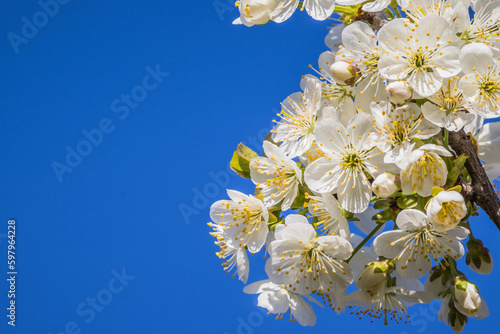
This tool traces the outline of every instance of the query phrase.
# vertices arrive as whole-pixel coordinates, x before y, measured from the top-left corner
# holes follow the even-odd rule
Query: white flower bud
[[[390,101],[397,105],[402,105],[412,98],[413,93],[413,89],[411,87],[407,82],[403,81],[395,81],[390,83],[386,86],[386,90],[388,94]]]
[[[454,304],[458,311],[463,314],[469,316],[474,316],[482,307],[482,299],[478,293],[478,289],[476,285],[470,282],[463,280],[456,280],[454,287],[454,292],[455,300]]]
[[[453,229],[460,223],[461,219],[465,217],[467,213],[467,208],[464,199],[461,194],[456,191],[441,191],[434,197],[430,201],[427,208],[427,215],[433,226],[433,230],[439,232],[444,232],[448,230]]]
[[[456,312],[450,312],[447,323],[451,328],[457,334],[462,332],[467,322],[467,317],[459,312],[454,311]]]
[[[478,273],[487,275],[491,273],[493,268],[493,259],[490,252],[489,252],[488,248],[484,247],[482,241],[476,238],[470,237],[467,243],[467,247],[468,251],[466,255],[466,264],[474,271]]]
[[[368,263],[363,270],[359,274],[355,284],[355,287],[360,290],[364,293],[371,297],[372,297],[385,287],[390,276],[390,272],[393,270],[394,266],[392,261],[388,260],[389,261],[374,262]]]
[[[372,186],[373,192],[378,196],[383,198],[387,198],[400,189],[396,183],[397,181],[397,176],[389,172],[385,172],[374,179]]]
[[[344,61],[337,61],[330,66],[330,70],[335,81],[340,85],[353,85],[358,77],[360,72],[359,68],[348,63]]]
[[[424,286],[424,290],[429,293],[432,294],[434,298],[438,299],[440,293],[446,290],[450,287],[449,278],[449,274],[444,270],[434,268],[431,274],[427,276]]]
[[[278,5],[278,1],[274,0],[240,0],[239,3],[240,18],[241,22],[235,21],[235,23],[242,23],[247,26],[258,25],[262,25],[267,23],[271,20],[270,15]]]
[[[485,259],[481,257],[481,261],[479,267],[476,266],[474,261],[471,261],[468,265],[472,270],[478,273],[482,274],[487,275],[491,273],[493,268],[493,260],[490,253],[489,262],[485,261]]]

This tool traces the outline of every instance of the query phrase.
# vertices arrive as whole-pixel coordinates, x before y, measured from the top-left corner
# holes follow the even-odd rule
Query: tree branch
[[[467,191],[467,197],[473,201],[485,211],[500,231],[500,201],[488,177],[478,156],[471,139],[463,130],[456,132],[449,132],[449,143],[452,148],[458,155],[463,154],[469,157],[464,164],[472,180],[470,187],[464,187]]]

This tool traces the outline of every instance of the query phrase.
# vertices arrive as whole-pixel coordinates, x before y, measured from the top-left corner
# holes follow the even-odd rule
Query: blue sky
[[[348,315],[336,316],[332,311],[317,309],[317,327],[308,328],[258,312],[256,296],[243,294],[243,284],[223,272],[208,227],[210,203],[225,196],[225,187],[252,193],[252,185],[226,169],[233,150],[242,141],[257,150],[282,100],[299,89],[300,76],[309,72],[308,64],[316,64],[319,54],[327,48],[323,42],[328,22],[316,22],[298,12],[286,23],[250,28],[230,24],[238,15],[231,0],[186,1],[111,1],[101,2],[67,1],[12,1],[0,2],[0,68],[2,87],[0,95],[0,269],[0,333],[247,333],[269,333],[279,330],[296,333],[352,330],[390,331],[397,333],[423,333],[447,328],[436,320],[437,304],[412,308],[413,325],[386,327]],[[16,219],[16,259],[17,265],[16,298],[16,328],[7,325],[7,220]],[[498,293],[499,270],[486,278],[472,272],[468,277],[478,284],[493,314],[499,314]],[[494,255],[499,254],[498,233],[483,215],[474,222],[475,231]],[[483,321],[471,320],[465,332],[500,329],[492,315]],[[251,257],[250,281],[264,279],[262,256]],[[51,15],[39,14],[44,6]]]

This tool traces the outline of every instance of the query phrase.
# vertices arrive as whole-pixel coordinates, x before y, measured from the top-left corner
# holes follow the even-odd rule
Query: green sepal
[[[387,209],[382,211],[381,211],[376,214],[372,217],[372,220],[376,221],[377,223],[381,224],[394,219],[393,213],[391,209]]]
[[[456,185],[458,186],[455,186],[451,188],[448,189],[448,191],[455,191],[459,193],[462,191],[462,186],[460,185]]]
[[[386,198],[385,200],[381,200],[377,201],[374,205],[374,208],[378,210],[387,209],[390,207],[390,204],[388,200]]]
[[[440,192],[444,190],[444,189],[440,187],[434,186],[432,189],[431,193],[432,197],[433,197],[437,196]]]
[[[468,158],[468,156],[461,154],[460,156],[453,160],[453,167],[459,167],[459,168],[463,167]]]

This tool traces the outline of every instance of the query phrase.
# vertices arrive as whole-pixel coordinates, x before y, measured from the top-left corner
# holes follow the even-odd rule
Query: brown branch
[[[449,144],[458,155],[463,154],[469,157],[464,164],[472,180],[470,187],[466,187],[467,191],[467,197],[473,201],[485,211],[500,231],[500,201],[488,177],[478,156],[471,139],[463,130],[456,132],[449,132]]]

